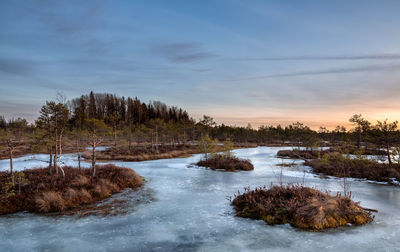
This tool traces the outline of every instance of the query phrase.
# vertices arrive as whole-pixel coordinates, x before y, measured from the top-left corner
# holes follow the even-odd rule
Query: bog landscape
[[[0,4],[0,196],[0,251],[374,251],[397,251],[400,246],[400,124],[399,85],[400,37],[394,35],[398,24],[400,5],[394,1],[373,2],[339,1],[330,3],[317,1],[288,2],[184,1],[89,1],[85,2],[5,1]],[[357,30],[357,36],[347,30]]]

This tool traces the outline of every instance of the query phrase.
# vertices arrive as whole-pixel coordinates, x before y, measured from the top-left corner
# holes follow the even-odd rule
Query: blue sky
[[[185,108],[195,119],[205,114],[213,116],[219,123],[245,125],[249,122],[254,126],[301,121],[312,126],[343,124],[353,113],[362,113],[372,120],[388,118],[400,120],[400,1],[236,1],[232,0],[196,1],[15,1],[2,0],[0,4],[0,113],[8,118],[22,116],[33,121],[45,100],[55,99],[57,92],[62,92],[70,99],[92,91],[114,93],[121,96],[137,96],[145,101],[158,100]]]

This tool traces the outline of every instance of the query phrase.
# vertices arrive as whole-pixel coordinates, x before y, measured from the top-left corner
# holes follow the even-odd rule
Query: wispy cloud
[[[159,54],[173,62],[178,63],[187,63],[215,57],[217,56],[216,54],[203,50],[201,43],[173,43],[171,44],[160,45],[153,47],[153,51]]]
[[[400,64],[393,64],[389,65],[375,65],[365,66],[353,67],[339,68],[335,68],[316,70],[304,71],[284,73],[267,75],[250,77],[246,78],[239,78],[227,80],[225,81],[234,81],[251,80],[262,79],[275,78],[284,77],[307,76],[319,75],[332,74],[340,74],[353,73],[362,72],[391,71],[395,71],[400,70]]]
[[[29,14],[36,15],[42,23],[49,26],[54,31],[63,35],[72,35],[78,33],[87,32],[95,28],[101,27],[101,17],[103,13],[103,4],[100,2],[94,2],[88,1],[83,3],[78,1],[74,2],[39,1],[38,1],[33,5],[24,6],[24,8]],[[59,11],[61,9],[74,11],[64,13]]]
[[[323,56],[302,56],[268,57],[252,57],[236,58],[236,60],[253,61],[312,61],[335,60],[352,60],[350,61],[359,60],[400,60],[400,54],[392,53],[394,54],[377,54],[355,55],[345,55]]]
[[[34,69],[34,63],[30,61],[26,60],[18,59],[0,58],[0,73],[10,74],[19,75],[28,75],[32,73]]]

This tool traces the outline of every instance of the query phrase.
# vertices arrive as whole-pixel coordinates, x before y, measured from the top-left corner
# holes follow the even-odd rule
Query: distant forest
[[[93,132],[93,126],[99,127],[98,132],[111,139],[117,144],[135,143],[163,143],[186,143],[190,141],[199,141],[202,136],[207,135],[211,138],[221,141],[231,140],[236,143],[277,144],[291,143],[306,146],[320,146],[327,142],[332,143],[341,143],[348,142],[360,146],[368,143],[384,147],[390,145],[399,144],[400,134],[396,122],[378,122],[374,125],[359,115],[355,115],[348,120],[355,126],[351,130],[339,125],[331,131],[321,126],[319,130],[314,130],[299,122],[294,123],[287,126],[262,126],[257,129],[253,129],[250,124],[246,127],[219,125],[210,117],[205,115],[202,119],[195,121],[184,109],[174,106],[169,106],[162,102],[156,101],[145,103],[137,98],[123,97],[112,94],[90,92],[92,93],[67,101],[64,97],[60,97],[55,101],[47,101],[40,111],[40,116],[33,124],[29,124],[24,118],[18,118],[7,121],[0,115],[0,130],[3,137],[11,134],[18,138],[25,136],[35,137],[40,139],[55,137],[55,135],[72,138],[77,137],[83,138],[88,136],[89,131]]]
[[[83,95],[68,102],[67,105],[71,113],[70,121],[73,127],[79,127],[87,119],[94,119],[103,120],[107,125],[112,126],[117,125],[119,128],[131,124],[136,125],[145,124],[154,119],[160,119],[166,122],[172,122],[176,123],[181,122],[186,122],[190,119],[188,113],[181,108],[173,106],[169,106],[159,101],[154,101],[147,104],[140,101],[137,97],[133,98],[129,97],[125,99],[125,97],[120,97],[112,94],[94,93],[92,92],[88,95]]]

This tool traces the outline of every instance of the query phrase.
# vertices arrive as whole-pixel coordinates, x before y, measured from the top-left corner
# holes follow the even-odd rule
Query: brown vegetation
[[[272,186],[268,191],[265,187],[252,190],[246,188],[244,193],[235,197],[232,203],[236,212],[237,216],[247,218],[264,220],[269,225],[288,223],[295,227],[310,230],[320,230],[348,225],[361,225],[371,222],[373,218],[370,213],[371,210],[363,209],[359,204],[352,201],[349,197],[340,195],[332,196],[327,193],[323,193],[317,190],[301,186],[291,185],[287,186]]]
[[[31,150],[30,146],[26,145],[19,145],[21,146],[16,146],[14,151],[13,152],[13,158],[21,156],[31,152]],[[8,149],[4,148],[5,149],[0,149],[0,160],[5,159],[9,159],[10,157]]]
[[[127,146],[115,147],[111,147],[103,151],[96,152],[96,159],[101,161],[110,160],[135,161],[140,161],[171,158],[186,157],[199,152],[197,146],[184,145],[168,146],[158,146],[158,150],[157,150],[149,145],[145,146],[139,146],[134,148],[130,148]],[[91,159],[91,153],[85,152],[82,156],[87,159]]]
[[[333,153],[334,152],[344,153],[351,154],[373,155],[386,156],[387,154],[388,153],[384,150],[378,149],[376,147],[372,148],[365,148],[361,147],[359,150],[356,146],[345,146],[347,147],[339,146],[334,146],[330,148],[329,147],[329,152]]]
[[[215,170],[238,171],[240,170],[247,171],[252,170],[255,168],[249,160],[240,159],[236,157],[232,156],[227,156],[219,154],[217,154],[205,159],[203,159],[197,162],[196,165],[206,167]]]
[[[7,172],[0,172],[0,181],[2,192],[0,199],[0,215],[24,211],[39,213],[60,212],[76,208],[84,204],[88,204],[106,198],[127,188],[136,188],[142,185],[142,179],[135,171],[131,169],[108,164],[103,166],[97,166],[97,172],[96,177],[92,177],[92,173],[91,169],[81,169],[70,167],[63,167],[65,174],[64,178],[60,175],[49,175],[48,169],[42,168],[27,170],[23,171],[24,177],[24,182],[21,186],[20,192],[15,190],[10,186],[6,187],[4,185],[10,185],[10,174]]]
[[[298,149],[288,150],[280,150],[277,152],[277,156],[282,158],[301,159],[314,159],[321,158],[324,154],[341,153],[352,154],[359,155],[357,154],[368,155],[373,155],[386,156],[387,152],[385,150],[375,149],[371,149],[363,148],[359,149],[355,146],[345,146],[347,147],[339,146],[333,146],[328,149],[324,150],[302,150]]]
[[[316,159],[310,160],[305,162],[305,165],[312,166],[313,172],[322,174],[327,175],[339,177],[348,177],[359,178],[391,183],[395,181],[400,182],[400,164],[392,164],[380,163],[376,161],[363,158],[351,158],[345,157],[341,155],[335,155],[331,154],[326,156],[322,159]]]
[[[96,151],[96,159],[102,161],[116,160],[127,161],[141,161],[161,159],[190,157],[190,155],[197,154],[202,152],[197,144],[186,145],[182,144],[178,144],[174,145],[159,145],[158,148],[153,147],[150,145],[142,145],[129,148],[129,146],[125,146],[111,147],[105,150],[101,151]],[[89,152],[85,152],[81,155],[86,159],[91,159],[93,155]],[[245,145],[237,144],[234,148],[245,148],[250,147]],[[224,146],[216,146],[216,151],[222,151]]]
[[[280,150],[277,152],[277,156],[280,157],[290,158],[295,159],[311,159],[318,158],[324,154],[330,152],[327,150],[318,151],[312,150],[304,150],[294,149],[292,150]]]
[[[30,142],[27,138],[26,140],[22,140],[20,145],[16,146],[15,150],[13,152],[13,158],[17,158],[25,155],[34,154],[48,154],[47,150],[44,148],[32,148],[32,142]],[[66,144],[62,146],[62,150],[63,154],[76,153],[78,152],[78,149],[75,144],[69,139],[65,138],[64,140]],[[0,149],[0,160],[9,159],[9,155],[8,150],[4,148],[5,149]],[[108,146],[108,143],[103,142],[101,146]],[[80,148],[83,148],[87,146],[85,146],[80,146]],[[0,143],[1,144],[5,145],[5,143]]]

